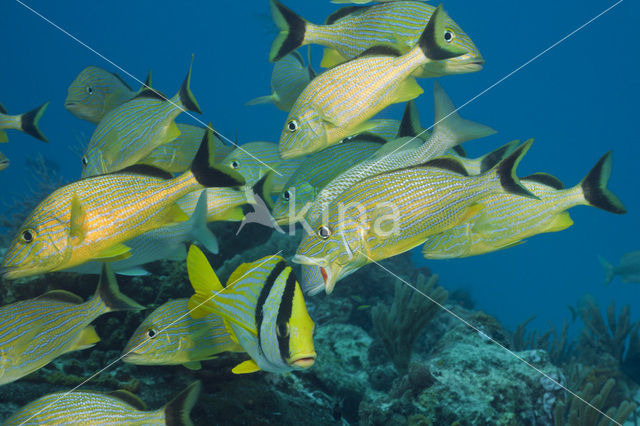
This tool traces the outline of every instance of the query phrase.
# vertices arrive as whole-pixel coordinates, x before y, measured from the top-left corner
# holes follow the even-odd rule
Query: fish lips
[[[288,363],[293,367],[300,369],[306,369],[311,367],[315,362],[317,356],[315,352],[308,354],[303,354],[297,355],[288,360]]]

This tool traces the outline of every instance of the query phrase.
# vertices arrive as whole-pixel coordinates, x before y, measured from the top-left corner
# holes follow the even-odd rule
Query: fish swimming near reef
[[[401,126],[398,131],[398,135],[407,135],[394,141],[388,142],[371,157],[357,164],[334,178],[319,192],[305,216],[308,226],[314,229],[318,226],[325,210],[332,204],[333,200],[350,187],[365,178],[396,169],[422,164],[440,155],[464,142],[488,136],[497,132],[491,127],[462,118],[457,112],[453,103],[440,84],[436,82],[434,86],[434,125],[433,132],[429,135],[425,134],[425,140],[411,136],[421,132],[416,113],[408,111],[404,114]],[[407,109],[413,109],[412,104],[408,102]]]
[[[628,283],[640,283],[640,251],[634,251],[626,253],[622,256],[619,265],[615,266],[611,264],[599,255],[598,259],[605,272],[605,285],[609,284],[615,276],[620,276],[623,282]]]
[[[10,163],[10,162],[9,158],[5,156],[1,151],[0,154],[0,171],[1,171],[9,167]]]
[[[135,97],[144,90],[152,86],[151,71],[145,82],[139,91],[133,91],[127,83],[118,75],[96,66],[89,66],[81,71],[68,88],[65,103],[65,108],[74,115],[79,118],[96,124],[110,111]]]
[[[379,174],[358,182],[338,196],[330,206],[326,220],[302,240],[293,258],[293,262],[319,266],[324,279],[326,292],[331,293],[337,281],[370,262],[379,261],[409,250],[421,244],[431,235],[441,232],[467,220],[477,214],[483,208],[477,201],[493,193],[511,193],[536,198],[518,180],[515,174],[515,167],[531,145],[531,140],[521,146],[490,170],[480,176],[468,176],[459,162],[449,157],[436,158],[425,163]]]
[[[163,407],[157,410],[149,411],[143,401],[133,394],[125,390],[119,390],[107,393],[95,391],[76,390],[52,393],[39,398],[23,407],[6,420],[3,426],[76,425],[80,424],[95,425],[101,424],[134,426],[139,425],[193,426],[190,413],[198,398],[201,388],[201,383],[197,381],[192,383]]]
[[[302,91],[307,85],[316,75],[311,66],[310,59],[308,65],[306,65],[301,55],[296,51],[286,55],[275,62],[271,78],[271,94],[253,99],[247,102],[246,105],[254,105],[266,103],[272,103],[281,110],[288,112]]]
[[[48,140],[38,127],[39,121],[49,105],[49,102],[46,103],[26,113],[15,115],[9,115],[5,107],[0,104],[0,143],[4,143],[8,142],[8,138],[6,132],[7,129],[13,129],[21,131],[33,137],[45,142],[48,142]]]
[[[437,8],[421,1],[396,1],[366,6],[348,6],[337,10],[327,17],[324,25],[316,25],[304,19],[276,0],[271,0],[270,5],[272,18],[281,31],[272,44],[269,59],[274,61],[303,45],[314,44],[325,46],[321,67],[330,68],[359,56],[371,47],[385,45],[404,53],[412,49],[418,41],[425,26]],[[448,15],[444,20],[444,28],[437,34],[445,34],[447,43],[461,53],[457,56],[424,64],[413,71],[415,77],[431,77],[479,71],[485,61],[471,39]]]
[[[191,192],[208,187],[242,186],[245,181],[234,171],[214,163],[214,149],[210,130],[205,136],[195,157],[190,170],[174,178],[165,172],[146,166],[136,166],[119,172],[82,179],[64,186],[53,192],[31,212],[7,251],[1,266],[5,279],[11,279],[70,268],[90,260],[113,261],[132,256],[125,242],[148,231],[187,220],[187,216],[175,202]]]
[[[606,153],[596,164],[583,180],[576,186],[566,189],[558,179],[545,173],[537,173],[520,179],[521,183],[540,199],[532,199],[510,194],[492,194],[478,202],[483,206],[480,213],[469,220],[443,232],[429,237],[422,248],[423,255],[430,259],[459,258],[482,254],[509,247],[524,242],[524,239],[544,232],[557,232],[567,228],[573,224],[567,210],[578,205],[587,205],[618,214],[626,213],[626,209],[617,197],[606,187],[611,171],[611,153]]]
[[[99,123],[92,135],[82,159],[82,178],[120,170],[137,163],[152,152],[155,148],[176,138],[180,135],[180,130],[174,121],[177,116],[184,111],[201,113],[200,108],[190,88],[191,70],[191,63],[187,76],[177,94],[171,99],[153,89],[145,89],[135,97],[107,113]]]
[[[417,68],[428,63],[458,56],[466,51],[452,43],[446,37],[453,37],[454,31],[446,27],[447,16],[440,5],[434,12],[414,47],[403,55],[388,46],[379,46],[373,47],[354,59],[330,69],[316,77],[303,91],[292,108],[287,118],[279,140],[279,152],[283,159],[293,158],[312,153],[336,143],[348,136],[366,131],[368,127],[367,120],[391,104],[409,101],[424,92],[411,75]]]
[[[230,276],[225,287],[221,284],[203,253],[196,246],[191,246],[187,259],[187,268],[190,281],[196,294],[191,297],[188,306],[194,318],[200,318],[215,313],[224,319],[232,338],[250,355],[251,359],[240,364],[232,369],[235,374],[249,373],[261,370],[277,373],[309,368],[313,365],[316,357],[313,341],[314,324],[307,311],[303,295],[292,269],[282,257],[274,255],[265,257],[254,262],[241,264]]]
[[[175,123],[180,131],[180,135],[174,139],[159,146],[152,151],[148,155],[137,162],[137,164],[145,164],[150,165],[171,173],[181,173],[189,169],[189,167],[199,147],[201,141],[207,129],[202,127],[179,123]],[[212,139],[215,145],[216,158],[222,159],[232,151],[233,147],[224,143],[218,133],[214,130]]]
[[[24,300],[0,307],[0,385],[15,381],[42,367],[63,354],[92,347],[100,340],[91,322],[105,313],[124,310],[141,310],[145,308],[120,292],[112,271],[104,264],[95,295],[85,303],[78,295],[62,290],[53,290],[33,299]]]
[[[134,364],[143,365],[174,365],[181,364],[190,369],[201,369],[201,361],[214,359],[217,354],[228,351],[242,352],[241,347],[232,340],[221,317],[212,314],[196,319],[192,318],[187,307],[188,298],[168,301],[156,309],[143,321],[130,338],[123,351],[123,361]]]

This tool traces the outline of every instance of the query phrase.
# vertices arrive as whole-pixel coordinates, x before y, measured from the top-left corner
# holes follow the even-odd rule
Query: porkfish
[[[150,71],[145,82],[139,91],[133,91],[129,85],[117,74],[96,66],[89,66],[82,70],[69,86],[64,104],[66,109],[78,118],[89,121],[96,124],[110,111],[135,97],[144,90],[152,86]]]
[[[469,219],[482,210],[479,200],[493,193],[508,193],[534,197],[518,180],[515,174],[515,168],[532,143],[528,141],[482,176],[469,176],[459,162],[452,158],[441,157],[422,164],[379,174],[358,182],[336,198],[330,207],[326,220],[302,240],[293,259],[294,262],[319,266],[324,279],[326,292],[331,293],[337,281],[368,263],[382,260],[409,250],[423,243],[429,236],[446,230]]]
[[[187,307],[188,298],[168,301],[154,310],[140,325],[132,335],[123,351],[123,361],[134,364],[143,365],[176,365],[181,364],[187,368],[196,370],[201,368],[201,361],[215,359],[217,354],[228,351],[242,352],[241,347],[232,340],[221,317],[212,314],[196,319],[192,318]]]
[[[145,308],[128,297],[120,293],[112,271],[103,263],[102,271],[95,295],[85,303],[78,295],[62,290],[53,290],[33,299],[19,301],[0,308],[0,385],[12,382],[43,367],[56,358],[66,353],[91,347],[100,341],[94,327],[89,324],[104,313],[125,310],[137,311]]]
[[[107,113],[99,123],[92,135],[82,159],[82,178],[117,171],[135,164],[148,155],[157,147],[176,138],[181,134],[174,120],[182,111],[188,111],[200,113],[200,108],[190,89],[191,70],[192,62],[188,74],[177,94],[171,99],[153,89],[144,90],[132,99]]]
[[[279,140],[279,150],[281,158],[288,159],[312,153],[336,143],[348,136],[366,131],[368,127],[367,120],[391,104],[408,101],[420,95],[423,91],[411,74],[420,67],[429,63],[461,55],[466,51],[452,43],[450,37],[454,37],[454,30],[448,27],[446,23],[447,16],[440,5],[435,10],[415,46],[405,54],[399,56],[399,52],[387,46],[376,46],[362,53],[359,57],[330,69],[321,74],[311,81],[301,94],[292,108],[286,121]]]
[[[282,257],[274,255],[240,265],[229,278],[225,287],[221,284],[203,253],[196,246],[191,246],[187,259],[187,267],[190,281],[195,291],[189,302],[188,307],[194,318],[201,318],[213,313],[222,317],[233,340],[238,343],[251,358],[232,369],[235,374],[249,373],[261,370],[278,373],[309,368],[313,365],[316,357],[313,341],[314,324],[307,311],[303,295],[292,269]]]
[[[139,425],[193,426],[190,413],[198,398],[202,384],[197,381],[192,383],[177,395],[165,406],[157,410],[149,411],[143,401],[133,394],[125,390],[119,390],[107,393],[95,391],[66,391],[53,393],[41,397],[21,408],[3,423],[7,426],[76,425],[80,424],[95,425],[101,424],[134,426]]]
[[[395,1],[367,6],[350,6],[339,9],[330,15],[323,25],[316,25],[302,18],[276,0],[270,0],[270,6],[272,17],[280,32],[272,44],[269,59],[274,61],[303,45],[314,44],[325,46],[321,67],[330,68],[360,55],[371,47],[383,45],[392,47],[402,53],[410,51],[417,43],[425,26],[437,8],[421,1]],[[438,32],[446,37],[445,42],[461,53],[457,56],[443,59],[436,62],[429,62],[414,70],[413,74],[418,77],[431,77],[480,71],[484,61],[478,49],[468,35],[450,18],[446,16],[443,23],[445,32]]]
[[[21,131],[33,137],[45,142],[49,142],[47,139],[38,127],[38,123],[48,106],[49,102],[48,102],[26,113],[15,115],[9,115],[6,109],[0,103],[0,143],[4,143],[8,142],[8,138],[6,132],[7,129],[13,129]]]
[[[247,102],[246,105],[254,105],[266,103],[272,103],[278,108],[284,111],[288,112],[302,91],[315,76],[316,74],[311,67],[311,60],[307,66],[299,52],[295,51],[286,55],[275,62],[271,78],[271,88],[272,92],[270,95],[258,97]]]
[[[74,267],[90,260],[115,261],[131,256],[130,249],[125,242],[148,231],[187,220],[187,216],[175,202],[189,193],[208,187],[241,186],[245,181],[233,171],[214,163],[214,149],[210,131],[205,136],[195,157],[190,170],[174,178],[162,171],[145,166],[138,166],[119,172],[82,179],[64,186],[53,192],[31,212],[7,251],[1,266],[6,280]]]
[[[520,179],[523,185],[540,199],[532,199],[510,194],[492,194],[478,202],[483,205],[481,213],[467,221],[441,233],[432,236],[427,239],[422,249],[425,258],[433,259],[459,258],[482,254],[506,248],[524,242],[524,239],[541,233],[556,232],[566,229],[573,224],[567,210],[578,205],[586,205],[596,207],[609,212],[620,214],[627,212],[622,203],[607,187],[611,171],[611,153],[609,152],[600,159],[585,178],[576,186],[566,189],[558,179],[545,173],[538,173]]]

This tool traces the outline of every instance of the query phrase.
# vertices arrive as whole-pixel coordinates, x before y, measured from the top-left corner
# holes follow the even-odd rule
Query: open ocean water
[[[638,160],[640,153],[638,122],[640,87],[637,19],[640,7],[635,1],[477,2],[450,0],[444,3],[446,11],[476,43],[486,62],[481,72],[442,77],[438,79],[457,107],[469,101],[460,111],[461,116],[490,126],[498,131],[497,135],[463,144],[470,156],[478,156],[513,139],[536,139],[517,171],[520,176],[542,171],[558,176],[568,187],[578,183],[605,152],[613,150],[613,167],[609,188],[621,199],[629,213],[617,216],[591,207],[576,207],[570,211],[575,225],[561,232],[538,235],[510,249],[465,259],[423,260],[418,247],[411,255],[414,267],[425,266],[439,275],[439,283],[448,290],[463,289],[468,291],[477,309],[497,318],[509,331],[535,314],[528,328],[546,330],[550,321],[558,328],[585,294],[592,294],[602,311],[614,300],[617,310],[629,303],[632,322],[640,319],[640,283],[623,283],[618,276],[606,287],[598,254],[614,264],[627,252],[639,250],[640,194],[638,187]],[[22,198],[34,184],[26,163],[42,154],[66,181],[78,179],[82,170],[78,153],[93,133],[94,125],[75,117],[63,108],[67,87],[85,66],[96,65],[120,74],[135,91],[151,68],[153,72],[153,87],[170,96],[177,92],[194,54],[191,87],[204,113],[197,117],[231,140],[277,142],[287,114],[271,105],[244,106],[249,99],[268,94],[272,65],[266,57],[277,30],[272,23],[267,1],[220,2],[114,1],[107,2],[83,1],[5,0],[0,7],[0,26],[4,35],[0,73],[0,102],[12,113],[24,112],[46,101],[51,102],[39,125],[50,142],[45,144],[17,131],[8,131],[9,143],[0,145],[0,149],[11,161],[11,166],[0,173],[1,201]],[[289,0],[284,3],[309,21],[319,23],[338,6],[324,0]],[[418,79],[425,92],[416,100],[423,126],[433,122],[432,80]],[[398,103],[382,111],[381,117],[400,119],[404,106]],[[578,319],[571,323],[568,334],[576,339],[585,325]],[[313,68],[320,72],[321,47],[312,45]],[[201,424],[234,423],[228,419],[208,419]],[[616,3],[613,8],[572,35],[579,28]],[[183,113],[178,121],[199,124]],[[8,206],[0,205],[0,213],[9,214]],[[380,289],[362,286],[373,294]]]

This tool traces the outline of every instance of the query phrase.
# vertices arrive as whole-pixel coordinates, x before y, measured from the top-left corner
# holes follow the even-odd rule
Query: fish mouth
[[[65,102],[64,106],[65,106],[66,109],[70,109],[75,107],[76,105],[76,103],[74,102]]]
[[[315,352],[310,354],[303,354],[293,357],[289,360],[289,364],[294,367],[301,369],[306,369],[311,367],[315,362],[317,356]]]

